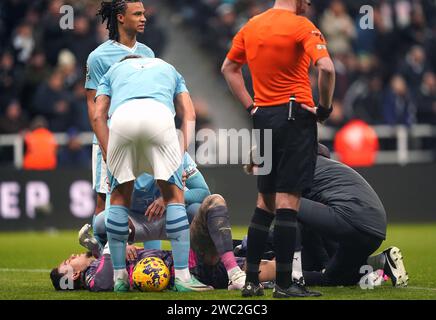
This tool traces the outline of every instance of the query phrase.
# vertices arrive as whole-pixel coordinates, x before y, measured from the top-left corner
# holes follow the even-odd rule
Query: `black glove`
[[[318,103],[316,113],[317,119],[319,122],[323,122],[328,119],[333,110],[333,105],[329,108],[327,109],[322,106],[319,104]]]

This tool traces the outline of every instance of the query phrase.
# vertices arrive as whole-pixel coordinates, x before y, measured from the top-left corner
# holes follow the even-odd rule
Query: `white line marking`
[[[23,269],[5,268],[0,268],[0,272],[21,272],[38,273],[47,273],[51,271],[52,270],[46,269]]]
[[[404,289],[407,289],[421,290],[432,291],[436,291],[436,288],[423,287],[419,287],[409,286]]]

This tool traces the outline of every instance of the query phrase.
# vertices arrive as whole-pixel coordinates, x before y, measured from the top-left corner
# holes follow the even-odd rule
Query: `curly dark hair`
[[[96,15],[102,17],[102,24],[107,20],[107,25],[106,27],[109,31],[109,39],[119,41],[119,35],[117,17],[118,14],[124,14],[127,7],[127,3],[143,2],[141,0],[112,0],[111,2],[105,1],[101,2],[101,7]]]

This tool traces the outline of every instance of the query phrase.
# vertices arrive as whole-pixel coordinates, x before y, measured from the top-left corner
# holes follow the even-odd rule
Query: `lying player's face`
[[[121,28],[124,28],[128,32],[144,33],[146,19],[145,16],[145,10],[142,2],[135,2],[133,3],[127,3],[127,7],[124,15],[120,15],[119,20],[121,23]]]
[[[67,259],[63,261],[62,262],[58,267],[59,273],[68,273],[68,271],[72,269],[73,273],[80,272],[86,270],[86,268],[88,268],[91,263],[93,259],[90,255],[90,253],[84,253],[82,254],[73,254]]]

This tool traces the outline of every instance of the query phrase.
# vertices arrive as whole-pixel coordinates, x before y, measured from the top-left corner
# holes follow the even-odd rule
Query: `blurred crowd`
[[[101,24],[101,19],[95,15],[100,7],[101,0],[0,0],[0,134],[15,134],[45,124],[48,130],[55,133],[60,132],[68,133],[69,143],[58,152],[60,165],[89,166],[91,152],[83,151],[77,138],[79,133],[91,130],[87,116],[86,93],[84,86],[87,57],[92,50],[108,39],[106,24]],[[139,36],[137,40],[145,43],[154,50],[156,56],[161,56],[165,48],[166,40],[165,29],[159,26],[156,19],[156,7],[152,1],[144,1],[147,18],[147,27],[144,34]],[[59,10],[65,3],[74,7],[74,25],[72,30],[63,30],[60,26],[61,18],[66,15]],[[0,161],[10,161],[11,151],[0,147]]]
[[[370,124],[404,124],[409,126],[416,123],[436,124],[436,0],[313,0],[307,16],[321,29],[329,44],[329,50],[336,66],[337,78],[335,97],[335,111],[327,124],[339,128],[352,119],[359,118]],[[69,143],[58,152],[59,165],[89,165],[91,153],[80,146],[79,133],[91,130],[88,119],[84,84],[86,60],[89,53],[108,38],[106,27],[96,16],[101,0],[0,0],[0,134],[15,134],[43,125],[51,132],[68,132]],[[173,22],[178,22],[189,27],[199,44],[216,64],[217,74],[236,32],[251,18],[272,6],[272,1],[264,0],[166,0],[167,5],[173,9]],[[137,38],[153,49],[158,57],[163,54],[167,40],[165,21],[160,25],[157,20],[156,0],[144,0],[148,22],[144,34]],[[59,23],[62,16],[60,9],[65,3],[74,6],[74,29],[62,30]],[[372,22],[359,11],[364,4],[373,7],[373,29],[361,28],[361,22]],[[11,161],[12,155],[11,149],[0,148],[0,161]],[[316,74],[311,71],[312,84],[316,85]],[[244,70],[247,81],[250,87],[249,73]]]
[[[340,127],[351,119],[358,118],[370,124],[403,124],[409,126],[416,123],[436,124],[436,0],[312,0],[312,4],[307,15],[322,31],[328,42],[328,47],[336,67],[337,79],[334,104],[336,108],[327,125]],[[216,62],[217,72],[230,47],[233,36],[250,18],[264,11],[272,6],[273,1],[257,0],[166,0],[174,8],[178,19],[196,30],[198,42]],[[369,21],[366,15],[368,8],[364,5],[371,5],[373,19]],[[316,85],[316,75],[311,73],[312,84]],[[250,83],[249,74],[245,71],[246,81]],[[373,21],[373,28],[365,29],[366,25],[370,27]],[[316,102],[316,89],[314,92]]]

